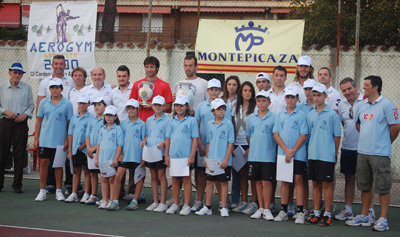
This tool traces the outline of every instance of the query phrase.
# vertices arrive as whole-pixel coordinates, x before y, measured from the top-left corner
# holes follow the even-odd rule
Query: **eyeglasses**
[[[353,107],[350,107],[349,110],[349,118],[352,119],[353,119]]]

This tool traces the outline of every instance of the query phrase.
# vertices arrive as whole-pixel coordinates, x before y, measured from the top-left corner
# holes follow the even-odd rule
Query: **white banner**
[[[30,8],[27,51],[29,66],[29,77],[36,79],[42,79],[52,74],[51,62],[54,55],[63,54],[66,60],[66,68],[65,73],[70,75],[73,69],[78,66],[82,67],[89,71],[95,67],[95,59],[94,55],[97,9],[97,1],[65,1],[63,2],[31,2]]]

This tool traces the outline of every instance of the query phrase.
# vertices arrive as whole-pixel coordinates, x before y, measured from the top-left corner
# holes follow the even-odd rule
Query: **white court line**
[[[112,235],[100,234],[84,232],[67,231],[59,230],[48,229],[38,228],[24,227],[18,226],[0,225],[0,227],[5,227],[19,229],[35,230],[44,231],[53,232],[70,233],[76,234],[89,235],[99,236],[116,237],[122,237],[124,236]]]

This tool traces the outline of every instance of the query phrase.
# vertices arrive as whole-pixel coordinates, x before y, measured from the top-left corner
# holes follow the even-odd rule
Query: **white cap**
[[[292,86],[288,86],[290,87],[286,87],[285,90],[284,96],[291,95],[291,96],[295,96],[299,95],[297,88],[296,88]]]
[[[176,105],[174,104],[184,105],[189,103],[189,100],[187,96],[182,94],[181,94],[177,95],[177,96],[174,103],[172,104]]]
[[[270,80],[270,78],[268,74],[264,72],[259,72],[256,77],[256,81],[259,79],[263,79],[263,78],[268,80],[269,82]]]
[[[256,99],[258,97],[261,97],[270,98],[269,93],[267,92],[268,91],[263,90],[259,91],[256,95]]]
[[[326,93],[327,95],[327,90],[326,86],[320,83],[317,83],[313,86],[312,91],[315,91],[321,93]]]
[[[220,80],[214,78],[208,81],[208,85],[207,88],[211,88],[215,87],[217,88],[221,88],[221,84]]]
[[[306,56],[301,56],[298,61],[298,64],[296,65],[302,65],[311,66],[312,62],[311,58],[310,57],[305,55]]]
[[[89,97],[85,95],[81,95],[78,100],[77,103],[85,103],[85,104],[89,103]]]
[[[165,101],[164,97],[163,97],[159,95],[158,95],[154,97],[153,96],[152,103],[153,104],[165,105]]]
[[[102,100],[105,104],[106,102],[103,100],[105,99],[101,96],[95,98],[91,101],[92,105],[94,103],[100,103]]]
[[[214,99],[211,103],[211,110],[213,110],[217,109],[222,106],[226,106],[226,104],[222,99],[218,98]]]
[[[313,88],[314,86],[317,82],[316,80],[312,79],[308,79],[304,82],[303,87],[304,88]]]
[[[133,99],[129,99],[126,103],[125,107],[130,106],[134,107],[135,108],[139,108],[139,104],[137,100]]]
[[[107,106],[104,112],[105,116],[107,114],[111,115],[115,115],[117,114],[117,110],[114,106],[110,105],[112,106]]]
[[[52,78],[49,82],[49,88],[52,86],[62,86],[62,79],[56,78]]]

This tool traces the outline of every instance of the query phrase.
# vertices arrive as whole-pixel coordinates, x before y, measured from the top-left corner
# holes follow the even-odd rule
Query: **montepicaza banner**
[[[279,65],[283,66],[287,69],[288,73],[295,73],[298,58],[301,56],[304,27],[304,20],[222,20],[200,19],[196,42],[196,55],[198,59],[198,71],[207,72],[253,72],[251,73],[263,72],[272,73],[273,68]]]
[[[52,69],[51,65],[53,56],[63,54],[66,60],[66,68],[65,73],[70,75],[73,69],[78,66],[82,67],[89,71],[95,67],[95,58],[94,54],[97,10],[97,1],[65,1],[63,2],[32,2],[30,6],[27,52],[29,65],[29,77],[36,79],[42,79],[52,74]]]

